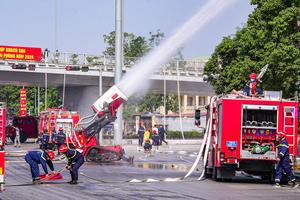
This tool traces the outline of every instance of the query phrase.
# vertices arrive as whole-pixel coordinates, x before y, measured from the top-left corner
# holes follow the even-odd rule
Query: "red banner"
[[[26,116],[27,112],[26,111],[26,89],[21,89],[20,92],[20,116]]]
[[[7,46],[1,46],[0,44],[0,59],[4,59],[21,60],[31,60],[40,61],[41,59],[42,50],[41,48],[29,47],[25,47]]]

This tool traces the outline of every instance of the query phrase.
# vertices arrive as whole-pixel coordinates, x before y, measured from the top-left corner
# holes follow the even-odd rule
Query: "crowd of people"
[[[162,145],[163,141],[165,144],[169,144],[168,143],[165,139],[166,133],[165,128],[161,124],[159,128],[155,124],[151,131],[151,128],[145,128],[147,127],[143,124],[141,124],[138,130],[138,142],[140,147],[143,147],[145,152],[151,152],[153,145],[158,151],[159,146]]]

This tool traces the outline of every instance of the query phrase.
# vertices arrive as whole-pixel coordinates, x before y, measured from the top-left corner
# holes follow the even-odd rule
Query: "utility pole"
[[[116,62],[115,73],[115,84],[118,84],[120,81],[122,72],[123,62],[123,32],[122,28],[123,24],[122,25],[123,12],[122,14],[123,8],[123,0],[115,0],[115,58]],[[114,144],[119,146],[122,142],[123,130],[122,123],[123,119],[122,121],[123,106],[122,105],[118,108],[117,113],[117,118],[114,124]]]

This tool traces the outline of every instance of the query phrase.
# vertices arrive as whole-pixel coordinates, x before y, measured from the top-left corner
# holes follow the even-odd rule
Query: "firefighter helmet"
[[[51,150],[50,149],[47,153],[50,160],[51,160],[55,157],[55,153]]]
[[[59,152],[64,153],[68,150],[68,147],[64,144],[62,144],[59,148]]]
[[[251,73],[249,76],[250,79],[256,79],[257,77],[256,73]]]
[[[62,131],[64,129],[61,127],[59,127],[59,131]]]
[[[278,132],[277,135],[279,138],[283,138],[287,135],[286,134],[282,132]]]

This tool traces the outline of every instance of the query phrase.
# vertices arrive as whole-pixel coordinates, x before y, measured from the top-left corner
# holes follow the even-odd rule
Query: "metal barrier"
[[[60,53],[50,52],[48,57],[43,59],[38,62],[32,61],[12,60],[0,59],[0,64],[10,65],[17,64],[22,65],[26,65],[29,70],[34,70],[36,66],[41,68],[45,67],[66,68],[66,66],[77,66],[80,70],[83,67],[88,67],[88,70],[94,70],[99,71],[100,66],[103,71],[115,71],[115,57],[111,56],[103,56],[86,54],[64,53]],[[156,70],[154,74],[158,74],[163,75],[163,74],[172,76],[176,75],[185,76],[202,76],[206,60],[171,60],[166,65],[162,65],[160,69]],[[142,61],[143,57],[135,58],[137,57],[124,57],[124,66],[123,71],[125,71],[131,67],[138,62]]]

